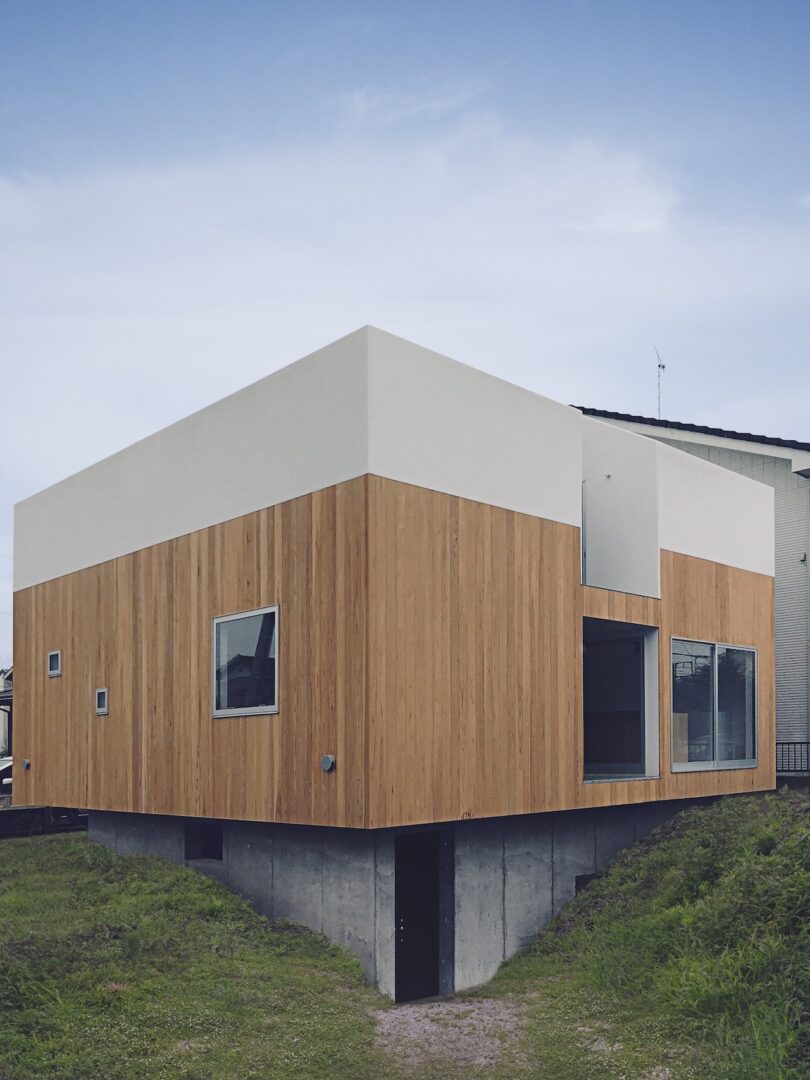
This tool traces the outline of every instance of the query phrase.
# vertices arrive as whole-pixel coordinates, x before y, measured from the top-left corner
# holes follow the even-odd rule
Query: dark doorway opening
[[[583,621],[584,755],[584,779],[612,779],[645,775],[647,759],[645,701],[645,642],[654,629],[638,625],[585,617]]]
[[[409,1001],[451,992],[453,988],[453,941],[454,937],[453,846],[452,833],[442,829],[399,835],[395,840],[395,1001]]]
[[[194,861],[203,859],[221,861],[223,857],[223,829],[221,823],[204,821],[187,821],[185,829],[185,861]]]

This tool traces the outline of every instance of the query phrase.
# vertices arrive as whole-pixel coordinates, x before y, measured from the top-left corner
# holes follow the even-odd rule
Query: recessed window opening
[[[213,625],[213,695],[212,710],[214,716],[225,716],[273,713],[278,712],[278,606],[216,618]]]
[[[97,688],[95,692],[95,710],[97,715],[108,715],[108,692],[107,688]]]
[[[203,859],[219,861],[223,860],[223,828],[221,823],[205,821],[188,821],[185,828],[185,861],[193,861]]]
[[[595,880],[598,875],[595,873],[585,873],[587,874],[575,875],[575,895],[578,895],[590,885],[593,880]]]
[[[584,755],[584,779],[589,780],[619,780],[658,775],[658,684],[657,678],[658,630],[653,627],[608,620],[584,618],[583,625]]]
[[[61,675],[61,651],[59,650],[48,652],[47,665],[48,677],[57,677]]]
[[[751,767],[756,766],[756,652],[752,649],[673,638],[671,648],[672,692],[672,747],[673,769],[677,771],[718,768]]]

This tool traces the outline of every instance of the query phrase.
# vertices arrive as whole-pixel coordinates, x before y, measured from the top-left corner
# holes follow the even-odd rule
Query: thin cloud
[[[606,145],[595,140],[547,142],[507,128],[496,114],[437,92],[432,133],[402,131],[379,138],[378,128],[431,106],[368,91],[364,122],[316,142],[301,141],[179,166],[109,171],[64,178],[0,177],[0,332],[4,401],[4,446],[0,475],[7,510],[0,522],[0,544],[10,547],[10,503],[369,321],[561,400],[648,413],[655,407],[654,341],[667,358],[666,402],[668,415],[798,437],[810,404],[801,376],[809,356],[805,309],[810,277],[810,228],[693,221],[675,182],[637,148]],[[788,388],[782,397],[760,396],[764,347],[770,380]],[[0,609],[9,610],[10,580],[0,559]],[[748,414],[735,420],[724,406],[733,400]]]
[[[427,83],[420,88],[411,90],[381,91],[370,86],[359,87],[337,97],[338,114],[345,124],[359,128],[368,128],[372,126],[400,124],[407,121],[443,118],[467,110],[484,91],[484,84],[466,81],[461,83],[443,84]]]

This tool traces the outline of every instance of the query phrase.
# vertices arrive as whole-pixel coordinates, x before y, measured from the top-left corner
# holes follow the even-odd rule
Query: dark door
[[[440,855],[440,835],[438,831],[397,836],[395,843],[395,999],[399,1002],[434,996],[439,993],[440,940],[439,883]]]

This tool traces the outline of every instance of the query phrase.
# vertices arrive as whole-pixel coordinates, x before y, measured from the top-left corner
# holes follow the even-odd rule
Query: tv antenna
[[[657,378],[658,400],[658,418],[660,421],[662,415],[661,406],[662,376],[666,369],[666,365],[662,362],[660,354],[656,346],[653,347],[657,358]]]

